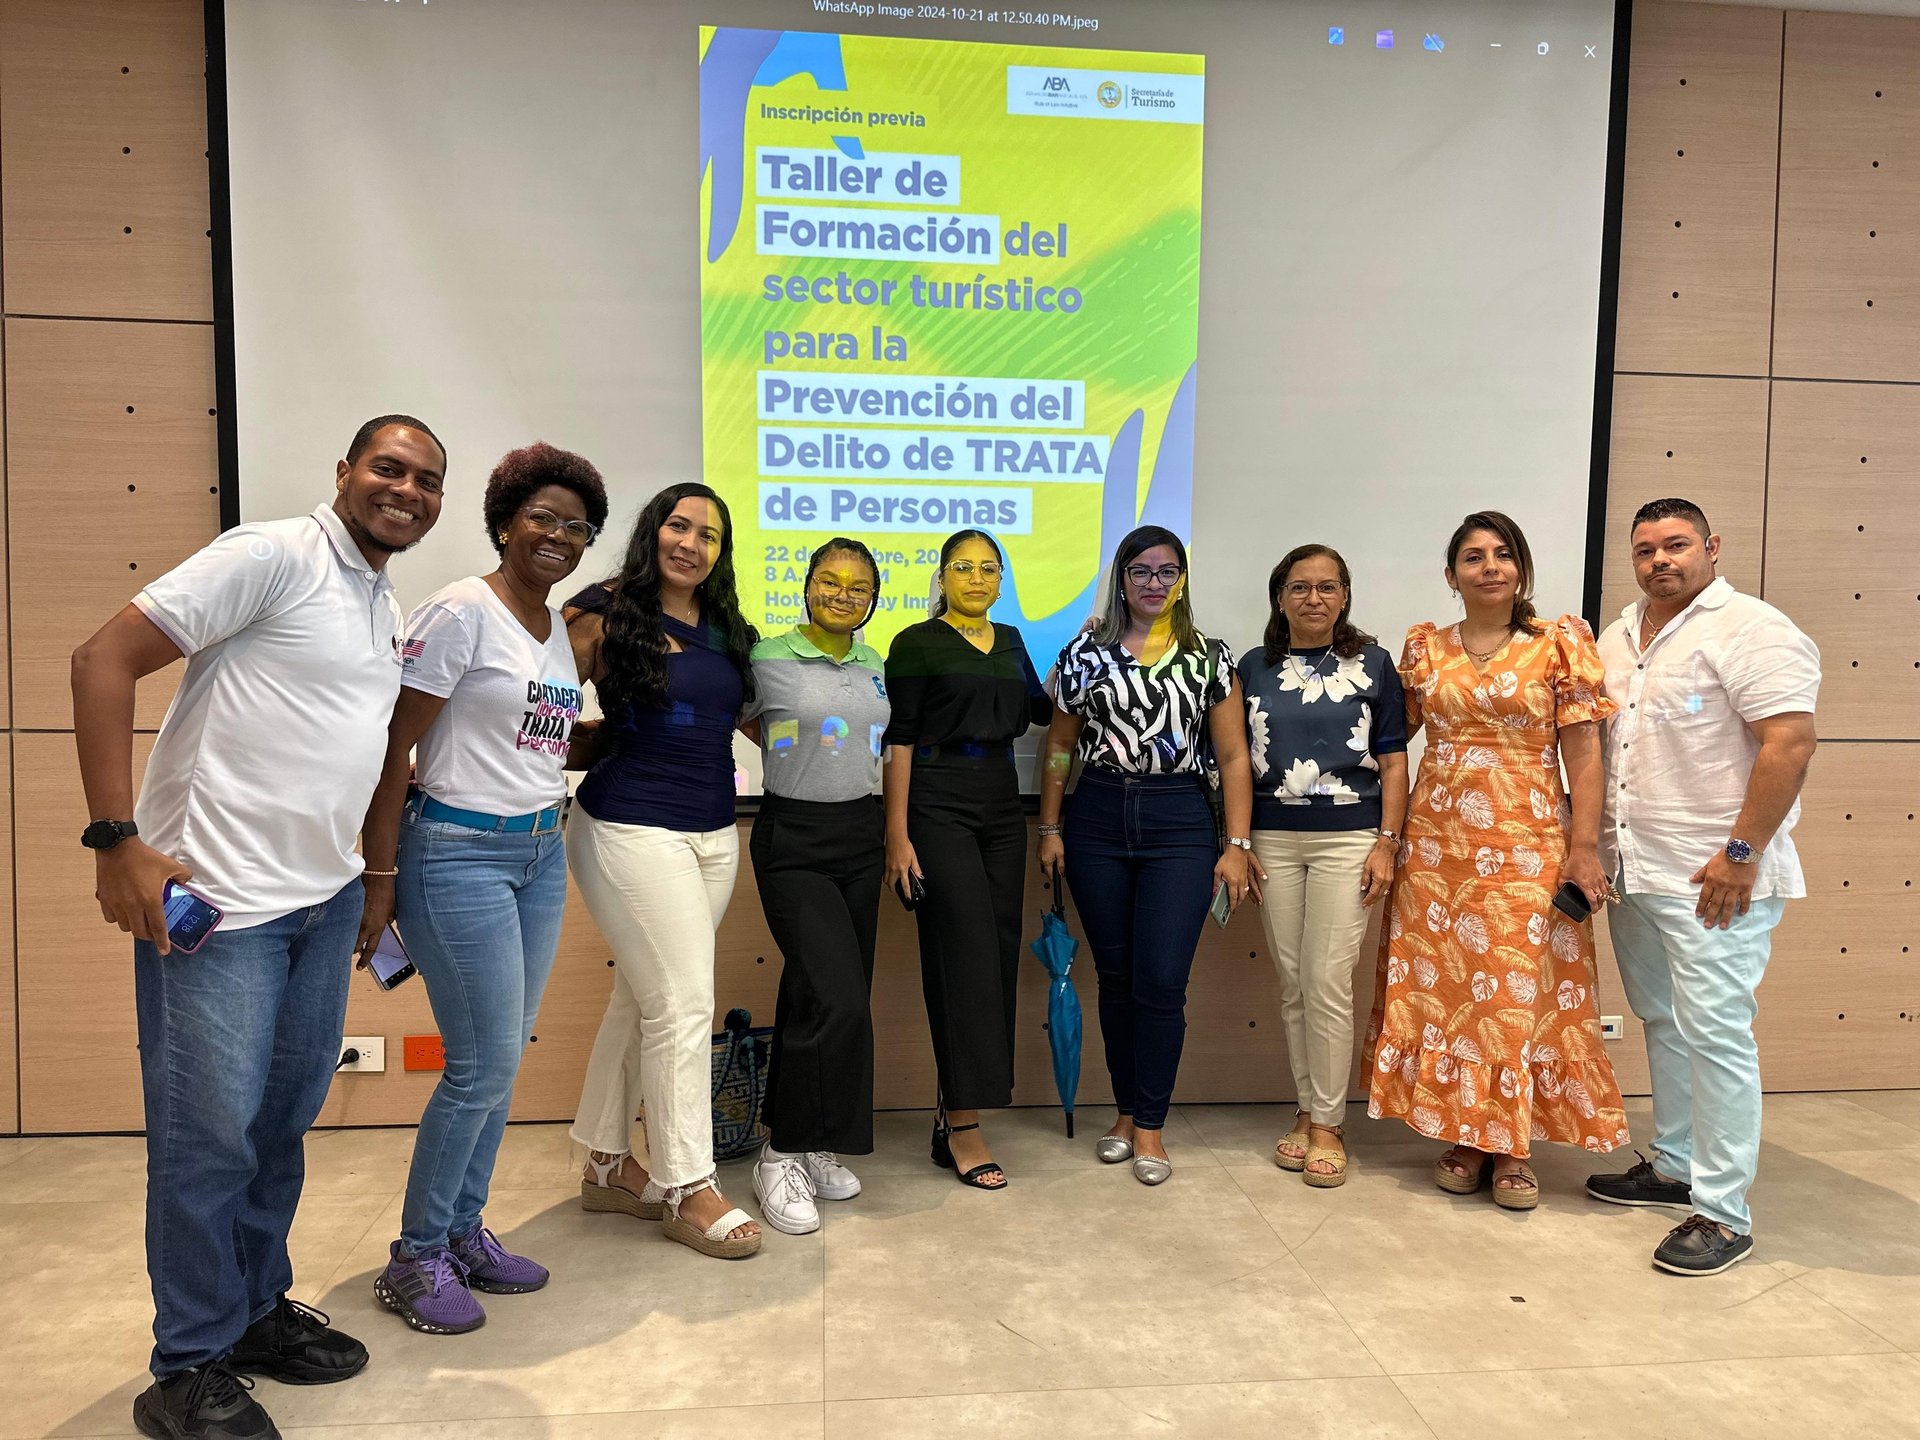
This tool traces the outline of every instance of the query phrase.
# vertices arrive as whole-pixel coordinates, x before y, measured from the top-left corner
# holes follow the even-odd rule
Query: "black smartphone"
[[[192,955],[224,918],[224,913],[201,896],[174,882],[167,881],[163,893],[163,907],[169,941],[175,951]]]
[[[1565,881],[1559,888],[1552,900],[1553,906],[1577,922],[1587,921],[1592,912],[1592,907],[1584,891],[1575,882]]]
[[[908,871],[903,887],[896,887],[896,893],[899,897],[904,908],[910,912],[916,909],[925,896],[925,886],[921,876]]]
[[[390,923],[382,930],[368,961],[368,967],[376,983],[384,990],[391,990],[417,973],[394,926]]]

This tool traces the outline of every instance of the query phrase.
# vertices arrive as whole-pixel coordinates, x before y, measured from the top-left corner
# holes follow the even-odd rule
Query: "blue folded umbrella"
[[[1045,967],[1050,977],[1047,1013],[1049,1041],[1054,1077],[1064,1110],[1067,1137],[1074,1137],[1073,1113],[1080,1072],[1083,1026],[1080,1002],[1068,974],[1078,943],[1067,929],[1062,881],[1055,879],[1053,907],[1042,915],[1041,935],[1029,947]]]

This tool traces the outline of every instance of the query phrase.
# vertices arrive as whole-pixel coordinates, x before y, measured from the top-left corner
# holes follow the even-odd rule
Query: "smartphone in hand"
[[[367,961],[368,969],[381,989],[389,991],[414,976],[417,972],[394,926],[390,923],[383,928]]]
[[[1233,908],[1229,888],[1225,880],[1219,880],[1216,885],[1209,908],[1209,917],[1221,928],[1226,928],[1231,918]]]
[[[1583,889],[1574,881],[1565,881],[1552,898],[1553,906],[1578,923],[1588,919],[1592,912],[1592,907]]]
[[[904,908],[910,912],[915,910],[925,896],[925,886],[921,877],[909,871],[906,876],[904,885],[896,887],[896,893]]]
[[[198,950],[224,918],[224,912],[199,895],[169,879],[163,889],[163,906],[168,936],[172,949],[180,953],[191,954]]]

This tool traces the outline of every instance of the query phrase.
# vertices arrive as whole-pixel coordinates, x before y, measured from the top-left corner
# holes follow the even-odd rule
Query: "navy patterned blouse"
[[[1241,659],[1239,670],[1247,706],[1254,785],[1254,828],[1317,831],[1377,828],[1383,819],[1378,757],[1407,750],[1404,692],[1392,659],[1382,647],[1369,644],[1353,657],[1342,659],[1328,647],[1292,650],[1276,666],[1266,663],[1264,647],[1256,646]]]

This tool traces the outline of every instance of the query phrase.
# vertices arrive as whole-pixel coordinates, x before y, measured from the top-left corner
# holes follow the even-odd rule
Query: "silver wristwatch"
[[[1753,863],[1756,857],[1752,846],[1746,841],[1736,838],[1730,838],[1724,847],[1726,856],[1732,863],[1744,865]]]
[[[1250,838],[1234,837],[1226,837],[1226,843],[1230,846],[1250,853],[1253,847]]]

